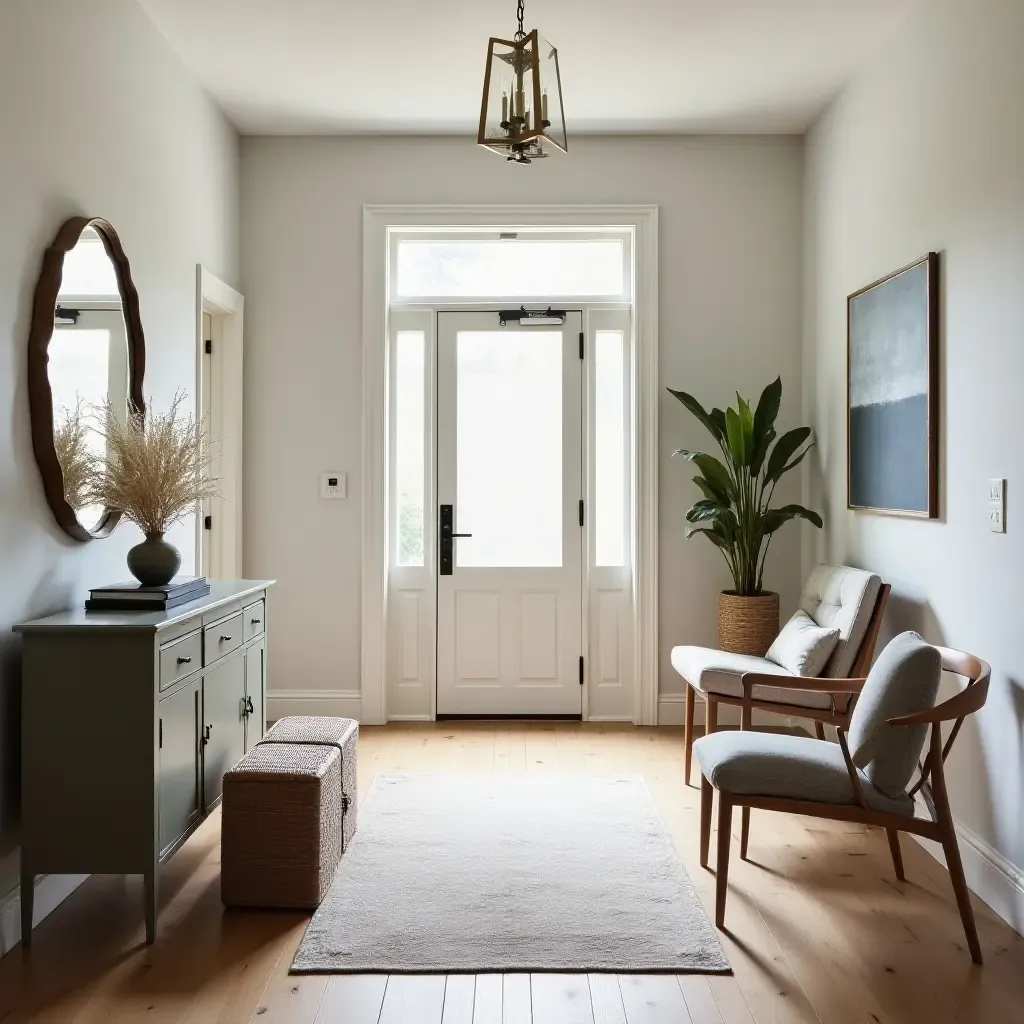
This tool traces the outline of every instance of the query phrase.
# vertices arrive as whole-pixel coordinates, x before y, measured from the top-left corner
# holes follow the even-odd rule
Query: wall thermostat
[[[324,471],[320,477],[320,498],[326,500],[340,500],[347,498],[347,474],[339,471]]]

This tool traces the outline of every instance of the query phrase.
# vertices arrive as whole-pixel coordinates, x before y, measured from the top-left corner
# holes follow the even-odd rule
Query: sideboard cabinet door
[[[189,830],[201,813],[199,766],[200,695],[198,680],[181,687],[158,703],[159,783],[159,846],[161,855]]]
[[[266,726],[265,709],[266,668],[266,641],[263,639],[246,650],[245,682],[247,706],[246,727],[246,752],[255,746],[264,735]]]
[[[222,661],[203,676],[203,803],[206,810],[210,809],[221,796],[223,774],[244,755],[245,733],[245,653],[241,651]]]

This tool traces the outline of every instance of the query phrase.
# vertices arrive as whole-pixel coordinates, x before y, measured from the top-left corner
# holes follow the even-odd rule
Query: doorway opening
[[[646,362],[637,357],[637,225],[564,223],[383,225],[378,276],[386,345],[363,363],[367,381],[380,373],[380,406],[370,388],[363,393],[367,427],[364,468],[364,632],[363,721],[430,720],[438,716],[580,717],[586,720],[644,721],[642,670],[651,583],[636,568],[648,562],[641,536],[649,528],[647,444],[637,397]],[[369,617],[374,604],[384,612],[379,635]],[[365,327],[381,319],[364,307]],[[365,244],[375,245],[372,225]]]

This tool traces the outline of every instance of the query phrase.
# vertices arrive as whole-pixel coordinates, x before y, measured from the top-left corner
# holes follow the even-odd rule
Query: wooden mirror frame
[[[63,473],[55,450],[52,394],[48,374],[49,345],[54,331],[54,316],[63,275],[64,258],[77,244],[83,231],[91,227],[97,232],[115,268],[126,330],[128,353],[128,400],[135,409],[144,412],[143,382],[145,369],[145,344],[137,291],[132,280],[129,262],[114,227],[106,219],[78,216],[65,221],[46,253],[35,291],[28,349],[28,385],[32,443],[47,500],[58,524],[64,532],[76,540],[84,542],[109,536],[121,517],[121,510],[107,508],[98,524],[90,530],[81,523],[75,510],[65,498]]]

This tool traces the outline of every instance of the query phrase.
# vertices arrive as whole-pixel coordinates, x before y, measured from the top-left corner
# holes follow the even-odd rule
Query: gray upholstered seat
[[[882,582],[874,573],[848,567],[822,564],[816,567],[806,582],[799,606],[821,627],[839,629],[839,639],[822,675],[833,678],[847,677],[868,629]],[[787,670],[766,659],[728,653],[709,648],[679,645],[671,651],[671,662],[675,670],[697,691],[739,698],[743,696],[742,675],[746,672],[765,672],[777,675],[788,675]],[[826,710],[832,705],[830,696],[795,690],[779,690],[755,687],[753,698]]]
[[[888,725],[888,719],[933,706],[941,673],[940,653],[916,634],[908,631],[890,642],[873,665],[852,716],[849,733],[849,748],[867,804],[877,810],[910,815],[914,804],[906,792],[924,743],[924,727],[907,728]],[[856,804],[856,798],[840,745],[823,740],[753,731],[714,733],[695,742],[693,749],[705,778],[717,789],[737,795],[779,797],[828,803]]]
[[[717,789],[739,795],[777,797],[828,803],[855,804],[856,799],[842,752],[838,744],[806,737],[775,733],[725,731],[712,734],[695,742],[694,751],[704,776]],[[907,814],[914,805],[908,796],[893,799],[875,788],[861,771],[859,775],[866,801],[873,809]]]

